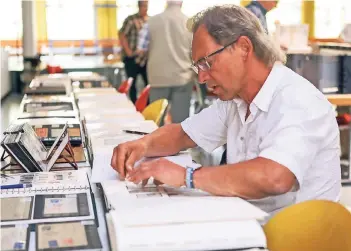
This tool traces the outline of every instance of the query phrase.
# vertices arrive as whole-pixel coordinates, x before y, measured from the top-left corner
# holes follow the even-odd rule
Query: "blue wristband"
[[[185,183],[187,188],[191,188],[191,189],[195,188],[194,186],[193,177],[194,171],[200,168],[202,166],[198,164],[194,164],[196,165],[191,167],[187,166],[186,168],[186,172]]]
[[[194,188],[193,181],[193,175],[194,169],[191,167],[187,167],[186,170],[186,177],[185,181],[187,189],[188,188]]]

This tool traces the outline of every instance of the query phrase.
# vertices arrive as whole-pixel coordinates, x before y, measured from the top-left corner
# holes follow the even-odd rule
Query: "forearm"
[[[128,42],[124,34],[122,33],[120,33],[120,40],[122,47],[124,50],[125,51],[129,53],[129,52],[132,53],[132,51],[129,46]]]
[[[196,145],[183,130],[180,124],[172,124],[161,127],[154,132],[146,136],[142,140],[147,144],[147,150],[146,157],[159,156],[166,156],[176,154],[180,151],[189,148],[195,147]]]
[[[282,194],[288,192],[293,187],[295,180],[295,176],[286,168],[272,161],[262,158],[257,158],[255,159],[235,164],[225,165],[216,167],[202,168],[194,173],[194,183],[195,187],[215,195],[224,196],[237,196],[246,199],[259,199],[270,196]]]

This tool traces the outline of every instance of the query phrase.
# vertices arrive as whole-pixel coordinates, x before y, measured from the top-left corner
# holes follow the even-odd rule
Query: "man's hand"
[[[185,178],[186,172],[185,168],[174,163],[164,158],[162,158],[155,160],[141,163],[139,166],[128,172],[128,181],[134,182],[135,184],[139,184],[141,181],[145,185],[150,177],[153,177],[156,182],[166,184],[171,186],[178,187],[185,185]]]
[[[125,50],[126,55],[129,57],[135,56],[134,55],[133,51],[128,48],[129,49]]]
[[[147,149],[147,144],[144,140],[140,139],[121,144],[114,148],[111,163],[112,168],[116,170],[119,174],[121,180],[124,180],[127,172],[129,172],[133,170],[135,162],[139,160],[143,157],[145,156]]]

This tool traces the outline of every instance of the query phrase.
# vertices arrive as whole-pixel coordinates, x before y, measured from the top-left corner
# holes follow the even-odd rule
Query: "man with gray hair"
[[[126,178],[135,183],[144,182],[152,177],[159,182],[174,186],[183,186],[200,189],[215,195],[224,196],[237,196],[245,199],[269,213],[273,214],[292,204],[311,199],[320,199],[338,201],[341,187],[339,132],[333,108],[324,95],[305,79],[284,66],[285,56],[277,45],[272,42],[254,15],[243,7],[233,5],[212,7],[196,15],[191,25],[193,34],[192,51],[193,67],[198,76],[199,82],[204,83],[220,98],[213,105],[179,124],[167,125],[140,139],[122,144],[115,148],[111,163],[112,167],[118,172],[121,179]],[[135,168],[134,163],[145,156],[162,156],[173,155],[184,149],[199,146],[210,152],[227,142],[227,164],[209,167],[189,166],[185,168],[162,158],[142,164]]]

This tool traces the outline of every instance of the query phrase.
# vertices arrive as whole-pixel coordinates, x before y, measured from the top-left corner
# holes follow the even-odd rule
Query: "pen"
[[[126,133],[132,134],[145,135],[149,134],[150,133],[137,131],[127,130],[122,130]]]
[[[0,189],[16,189],[25,188],[32,187],[32,185],[28,184],[12,184],[10,185],[2,185],[1,184]]]

